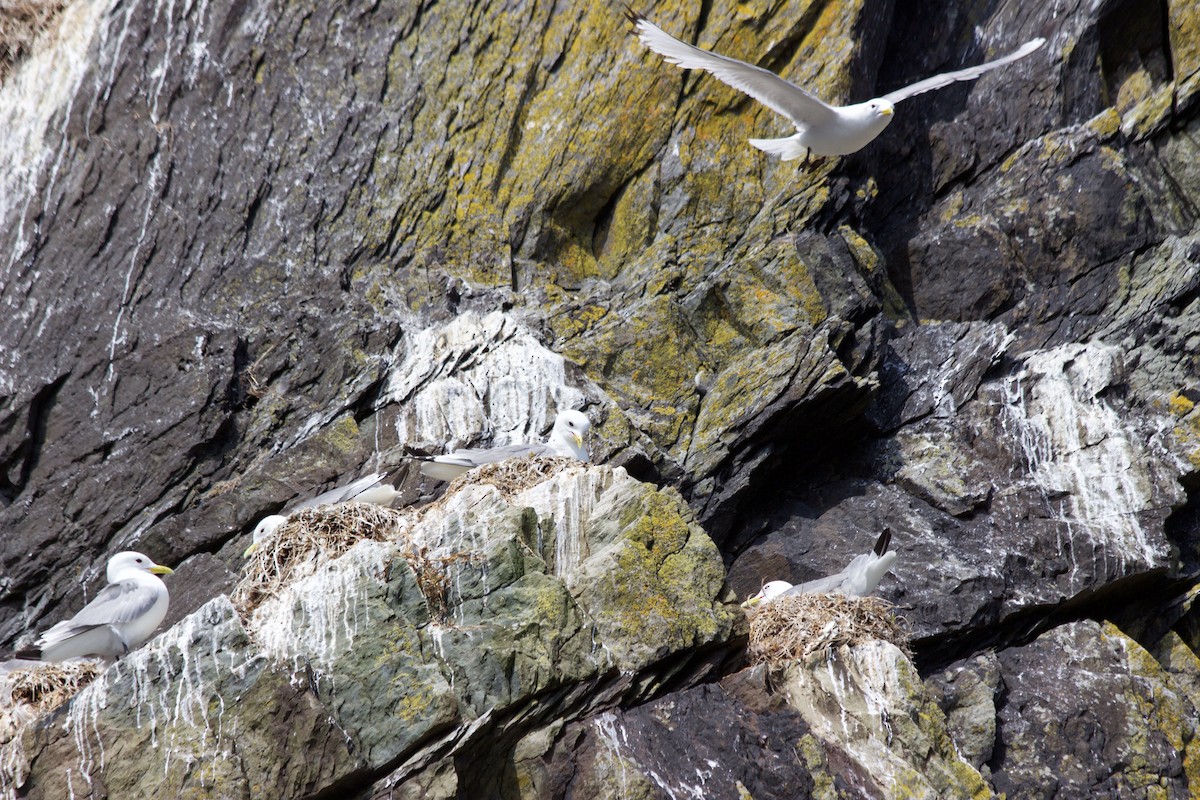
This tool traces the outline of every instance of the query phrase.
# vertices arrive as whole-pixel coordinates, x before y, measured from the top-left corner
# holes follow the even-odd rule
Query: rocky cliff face
[[[771,6],[664,3],[643,11],[672,33],[769,68],[833,101],[858,100],[1046,36],[1048,46],[1014,67],[903,103],[885,134],[859,154],[802,169],[767,158],[744,139],[785,133],[782,119],[708,77],[677,71],[635,43],[616,9],[544,3],[140,3],[67,3],[0,83],[0,565],[0,640],[6,647],[79,607],[98,585],[106,554],[134,546],[173,566],[171,628],[4,751],[3,789],[16,796],[152,797],[161,779],[182,796],[401,797],[806,797],[862,796],[1187,797],[1200,785],[1195,739],[1200,637],[1187,580],[1200,564],[1200,365],[1200,17],[1188,2],[921,3],[887,0]],[[441,621],[398,543],[385,537],[320,564],[255,618],[228,601],[254,521],[340,476],[403,463],[403,450],[538,438],[562,406],[589,412],[595,468],[571,470],[513,497],[471,486],[429,513],[418,533],[427,546],[468,554]],[[884,645],[862,646],[775,674],[740,669],[744,633],[731,602],[772,578],[802,581],[840,568],[889,525],[902,558],[881,588],[914,629],[914,662]],[[400,487],[415,502],[430,492],[409,469]]]

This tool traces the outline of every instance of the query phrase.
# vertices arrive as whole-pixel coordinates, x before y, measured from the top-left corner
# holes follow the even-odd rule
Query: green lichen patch
[[[724,582],[724,567],[714,543],[695,523],[677,492],[644,487],[638,492],[609,493],[596,504],[588,524],[594,552],[576,571],[572,581],[577,600],[594,622],[603,645],[620,669],[637,669],[675,651],[693,647],[727,636],[732,628],[733,612],[717,600]]]

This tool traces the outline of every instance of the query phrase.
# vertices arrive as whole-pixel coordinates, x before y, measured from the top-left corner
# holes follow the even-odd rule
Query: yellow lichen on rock
[[[1200,8],[1190,0],[1168,0],[1167,5],[1169,48],[1172,63],[1172,71],[1176,87],[1175,104],[1180,107],[1200,89]]]

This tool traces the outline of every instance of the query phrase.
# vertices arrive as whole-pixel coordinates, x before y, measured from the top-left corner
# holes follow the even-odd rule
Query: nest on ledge
[[[19,736],[27,723],[64,703],[94,679],[104,668],[103,664],[87,661],[71,661],[73,662],[33,664],[0,675],[0,744],[4,744]]]
[[[421,509],[422,513],[442,505],[444,500],[470,485],[490,485],[496,487],[503,497],[507,500],[571,467],[586,467],[587,465],[573,458],[564,456],[552,456],[548,457],[530,455],[518,458],[512,458],[479,466],[455,478],[450,484],[442,497]]]
[[[445,574],[449,566],[474,557],[466,553],[434,554],[427,547],[409,538],[413,525],[432,510],[445,506],[449,498],[471,484],[493,485],[506,500],[572,466],[581,466],[581,462],[568,457],[537,457],[529,456],[480,466],[460,476],[450,483],[444,495],[436,501],[419,508],[394,509],[372,504],[350,503],[307,509],[293,514],[249,559],[231,598],[236,608],[247,617],[267,599],[278,594],[284,586],[312,572],[317,565],[340,556],[361,540],[389,541],[401,544],[403,556],[413,568],[435,616],[445,616],[447,589]]]
[[[361,503],[346,503],[298,511],[274,532],[249,559],[231,598],[234,604],[243,614],[247,614],[301,574],[310,574],[317,564],[341,556],[360,540],[388,541],[399,538],[406,531],[410,521],[409,514],[378,505]]]
[[[818,593],[779,597],[763,603],[751,613],[748,652],[751,663],[776,667],[790,661],[807,659],[813,655],[843,645],[853,645],[873,640],[883,640],[894,644],[910,656],[906,626],[894,615],[890,604],[877,597],[849,598],[839,594],[822,594]]]

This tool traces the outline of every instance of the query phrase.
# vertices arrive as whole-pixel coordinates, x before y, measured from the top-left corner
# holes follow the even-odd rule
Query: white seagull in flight
[[[1012,53],[983,64],[937,75],[865,102],[846,106],[832,106],[805,90],[764,69],[739,60],[701,49],[676,39],[627,6],[626,15],[633,24],[639,40],[647,47],[681,68],[705,70],[724,83],[746,94],[792,122],[798,132],[790,137],[774,139],[748,139],[751,145],[786,161],[803,157],[848,155],[862,149],[879,135],[893,118],[895,104],[912,96],[946,86],[954,82],[972,80],[987,72],[1026,57],[1044,45],[1046,39],[1034,38]]]

